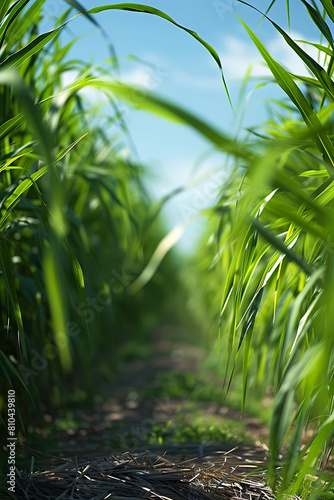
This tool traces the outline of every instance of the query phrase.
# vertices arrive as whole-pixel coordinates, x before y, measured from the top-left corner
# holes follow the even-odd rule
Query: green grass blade
[[[181,25],[174,20],[169,16],[162,11],[153,7],[147,5],[143,5],[134,3],[119,3],[121,4],[107,5],[93,8],[87,11],[88,14],[92,14],[102,12],[108,10],[122,10],[136,12],[140,12],[154,15],[166,20],[189,34],[199,42],[208,51],[215,61],[218,66],[220,70],[224,86],[228,99],[231,105],[231,101],[224,75],[223,68],[221,61],[217,53],[213,47],[203,39],[194,31],[187,28]]]
[[[232,140],[221,131],[217,129],[180,106],[176,105],[161,97],[151,92],[115,81],[108,81],[97,79],[87,79],[70,87],[68,91],[73,92],[81,88],[91,85],[102,90],[112,92],[118,97],[132,104],[134,107],[158,114],[166,118],[188,125],[212,142],[216,147],[234,155],[238,158],[249,158],[250,153],[245,144],[241,148],[237,141]]]
[[[328,177],[328,173],[327,170],[323,169],[324,170],[311,170],[305,171],[298,175],[301,177]]]
[[[54,248],[50,247],[45,253],[43,264],[45,280],[47,290],[54,329],[54,333],[61,363],[63,368],[66,372],[70,371],[72,364],[70,348],[65,320],[65,312],[64,299],[61,287],[61,282],[58,271],[58,257],[55,253]]]
[[[1,140],[16,128],[21,122],[23,117],[23,113],[20,113],[1,124],[0,129],[0,140]]]
[[[313,47],[319,51],[322,52],[331,57],[333,57],[334,53],[333,50],[328,47],[328,46],[317,43],[312,42],[305,40],[300,40],[302,39],[298,40],[295,40],[296,42],[305,44]]]
[[[145,286],[152,278],[161,263],[169,251],[172,249],[182,236],[186,228],[191,221],[188,218],[187,220],[173,228],[160,242],[147,265],[142,272],[136,279],[129,287],[129,291],[131,294],[135,294]]]
[[[115,66],[115,68],[118,68],[118,61],[114,47],[111,43],[105,31],[102,27],[86,9],[76,0],[65,0],[69,5],[73,7],[79,12],[90,22],[96,26],[104,38],[109,48],[109,51],[113,60],[113,62]]]
[[[11,165],[19,159],[22,158],[29,156],[30,156],[29,153],[25,152],[27,153],[20,154],[13,157],[5,163],[4,164],[0,166],[0,172],[4,170],[10,169],[13,168],[18,168],[24,171],[25,170],[21,167],[16,167],[18,166],[11,167]]]
[[[23,13],[20,18],[18,22],[15,23],[15,29],[10,31],[10,39],[5,41],[11,45],[9,46],[14,46],[18,42],[28,33],[30,29],[33,24],[38,22],[41,14],[42,8],[46,0],[35,0],[32,4],[30,8]]]
[[[10,213],[15,207],[20,200],[21,196],[27,193],[27,192],[34,183],[36,181],[40,178],[47,172],[48,168],[46,166],[39,169],[36,173],[31,174],[30,178],[25,179],[21,182],[10,196],[6,200],[3,206],[6,210],[0,219],[0,229],[9,217]]]
[[[59,154],[55,160],[55,164],[56,163],[62,160],[77,144],[88,135],[88,132],[84,134],[79,138],[75,141],[63,151]]]
[[[24,389],[28,394],[30,397],[32,401],[33,399],[19,372],[16,368],[14,364],[9,360],[5,353],[0,350],[0,357],[3,360],[0,359],[0,362],[8,368],[10,374],[11,373],[12,373],[16,379],[17,378]],[[12,386],[12,380],[6,369],[5,369],[1,372],[6,374],[7,381],[9,382],[10,386]]]
[[[315,76],[322,85],[327,94],[331,100],[334,100],[334,84],[329,76],[322,66],[304,51],[298,44],[293,41],[291,37],[272,20],[269,17],[265,16],[266,18],[275,28],[282,36],[288,44],[306,65]],[[260,10],[244,1],[240,0],[244,4],[252,8],[261,14],[263,13]],[[257,45],[258,49],[260,50],[259,46]],[[269,67],[267,59],[266,61]],[[253,38],[254,42],[256,40]],[[276,79],[277,80],[276,76],[274,75]],[[244,26],[246,26],[244,22]]]
[[[308,375],[317,368],[321,353],[318,344],[309,348],[298,362],[294,364],[286,374],[275,401],[270,431],[270,442],[271,456],[270,471],[271,481],[274,486],[278,477],[276,473],[276,461],[280,450],[287,434],[290,429],[293,418],[294,408],[294,392],[298,386]]]
[[[42,34],[38,36],[32,41],[22,48],[14,53],[8,56],[5,60],[0,63],[0,70],[14,70],[26,61],[33,55],[38,52],[49,42],[54,39],[61,29],[65,24],[64,24],[46,33]]]
[[[0,25],[0,50],[3,44],[6,32],[15,19],[20,13],[25,6],[26,6],[29,1],[30,0],[19,0],[13,4],[5,17],[2,21]]]
[[[333,48],[334,44],[331,32],[329,27],[326,22],[317,10],[313,7],[305,0],[301,0],[307,9],[310,16],[312,20],[322,34]]]
[[[266,227],[257,220],[259,219],[250,219],[253,225],[262,235],[270,244],[274,248],[275,248],[289,259],[297,264],[307,275],[311,275],[314,271],[312,269],[305,260],[301,258],[298,254],[294,252],[287,246],[273,233]]]
[[[286,5],[287,15],[288,27],[290,31],[290,5],[289,0],[286,0]]]
[[[9,301],[11,304],[16,323],[18,328],[19,336],[20,348],[22,349],[22,353],[25,359],[27,355],[24,330],[22,316],[21,308],[18,299],[16,289],[17,289],[12,269],[12,265],[11,258],[6,241],[0,233],[0,266],[4,280],[6,290]]]
[[[334,15],[333,2],[330,0],[320,0],[321,3],[324,9],[324,11],[331,21],[334,22]]]
[[[287,71],[273,59],[265,47],[249,27],[241,20],[242,23],[254,42],[259,51],[264,59],[278,84],[296,106],[299,110],[306,124],[310,130],[315,141],[319,149],[323,156],[330,175],[332,175],[334,171],[334,148],[332,143],[323,128],[317,116],[304,96]]]

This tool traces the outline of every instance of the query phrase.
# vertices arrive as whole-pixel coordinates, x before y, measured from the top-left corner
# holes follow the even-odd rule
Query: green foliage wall
[[[127,287],[140,273],[163,234],[162,225],[151,210],[151,203],[142,182],[144,168],[135,160],[122,154],[124,147],[128,150],[127,133],[116,99],[104,83],[117,64],[111,49],[111,60],[103,67],[90,67],[85,61],[71,60],[69,54],[74,41],[63,47],[58,29],[75,12],[70,7],[57,22],[55,30],[45,34],[40,31],[44,1],[29,2],[21,0],[15,3],[4,2],[0,9],[2,23],[0,33],[2,49],[0,64],[0,172],[1,176],[0,259],[1,334],[0,338],[1,396],[0,405],[4,410],[7,388],[14,386],[17,392],[18,409],[21,419],[27,422],[41,410],[52,407],[54,399],[71,397],[75,388],[92,388],[94,378],[115,370],[120,346],[130,338],[142,343],[160,319],[173,320],[178,291],[168,304],[164,297],[167,282],[173,290],[178,288],[172,260],[166,263],[158,280],[135,297],[127,293]],[[91,92],[105,92],[102,104],[93,105],[83,91],[86,87]],[[74,75],[72,84],[66,84],[66,75]],[[96,26],[97,21],[84,13]]]

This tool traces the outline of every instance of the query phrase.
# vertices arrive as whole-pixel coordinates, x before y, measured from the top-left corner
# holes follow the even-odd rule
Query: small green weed
[[[251,443],[250,437],[245,434],[245,426],[243,422],[222,418],[224,417],[207,417],[205,410],[198,410],[192,402],[182,409],[180,408],[174,417],[166,422],[153,421],[152,419],[147,419],[137,423],[128,428],[122,428],[118,425],[110,442],[113,447],[119,449],[134,448],[147,445],[181,443],[210,441],[236,444],[241,442],[244,444]]]
[[[194,401],[199,401],[216,402],[223,405],[223,393],[222,389],[219,385],[209,381],[203,373],[193,373],[189,372],[185,373],[180,373],[176,371],[169,371],[160,375],[152,386],[146,389],[144,395],[147,397],[155,397],[175,399],[186,399]]]

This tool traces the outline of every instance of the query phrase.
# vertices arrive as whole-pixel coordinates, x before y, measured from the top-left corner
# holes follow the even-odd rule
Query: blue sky
[[[96,20],[103,26],[114,46],[119,60],[121,77],[126,82],[141,85],[181,105],[227,133],[234,134],[236,129],[236,120],[227,99],[218,66],[207,51],[194,38],[166,21],[151,15],[126,12],[110,11],[96,15]],[[126,120],[136,145],[141,161],[149,167],[147,184],[154,198],[158,199],[179,186],[191,183],[196,184],[184,194],[175,198],[167,204],[164,212],[169,229],[215,201],[215,186],[224,181],[224,157],[211,151],[208,143],[194,132],[186,128],[139,111],[129,111],[126,115]],[[148,4],[165,12],[179,23],[195,31],[215,48],[221,58],[233,105],[236,106],[241,80],[250,64],[253,68],[252,74],[258,77],[269,74],[240,21],[238,15],[254,30],[274,56],[289,69],[306,74],[302,65],[266,20],[259,26],[260,15],[234,0],[151,0]],[[71,56],[83,58],[92,64],[103,63],[109,56],[104,40],[95,28],[81,16],[72,22],[63,41],[75,36],[83,36],[73,49]],[[266,115],[263,99],[281,97],[282,93],[272,84],[254,92],[255,82],[247,86],[247,105],[243,125],[249,127],[264,122]],[[318,41],[311,22],[301,2],[291,2],[291,33],[293,37]],[[204,222],[191,227],[182,239],[181,248],[185,250],[192,248]],[[277,6],[272,10],[271,17],[283,28],[287,29],[285,1],[277,0]],[[50,0],[46,4],[46,13],[53,16],[59,15],[65,5],[59,0]],[[88,9],[106,2],[81,0],[82,5]],[[259,9],[265,10],[270,0],[257,0],[256,4]],[[134,56],[144,62],[135,61],[128,56]],[[197,162],[197,169],[194,174],[194,166]],[[196,183],[198,176],[203,181]]]

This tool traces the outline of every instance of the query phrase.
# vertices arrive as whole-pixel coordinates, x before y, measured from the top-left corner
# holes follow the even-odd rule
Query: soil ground
[[[137,452],[148,450],[155,453],[162,454],[167,453],[168,458],[181,460],[217,451],[228,451],[238,446],[237,454],[245,459],[250,458],[261,461],[266,460],[267,450],[268,430],[260,420],[216,402],[204,401],[191,401],[192,396],[174,399],[168,395],[150,394],[146,389],[155,385],[162,375],[174,377],[183,376],[199,373],[201,360],[208,354],[204,349],[171,337],[169,328],[163,327],[156,331],[152,343],[152,355],[147,359],[134,361],[128,364],[113,383],[108,383],[102,391],[100,401],[93,408],[73,410],[73,424],[63,431],[59,431],[54,437],[54,449],[48,448],[50,455],[68,457],[75,456],[85,458],[124,451]],[[182,435],[182,426],[191,428],[193,416],[197,415],[198,429],[212,428],[229,428],[228,442],[215,439],[198,439],[202,435],[197,431],[187,439],[187,435]],[[177,440],[183,442],[176,442],[170,430],[177,421],[179,422]],[[238,425],[233,435],[233,421]],[[238,433],[239,428],[243,428],[242,437]]]

